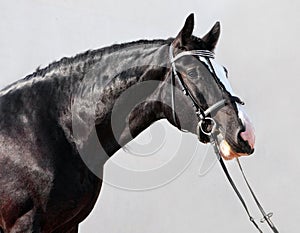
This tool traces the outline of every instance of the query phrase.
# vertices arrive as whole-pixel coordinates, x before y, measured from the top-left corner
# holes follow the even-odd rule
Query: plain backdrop
[[[133,0],[125,1],[117,0],[105,1],[87,0],[83,1],[59,0],[49,0],[5,1],[1,0],[0,5],[0,88],[31,73],[39,66],[43,67],[64,56],[71,56],[86,50],[143,38],[148,39],[174,37],[181,28],[187,15],[194,11],[196,19],[195,35],[200,36],[209,30],[215,21],[220,21],[222,26],[222,35],[216,51],[218,60],[228,68],[233,89],[243,98],[256,129],[257,142],[255,155],[242,160],[246,172],[261,201],[266,209],[274,212],[273,220],[281,232],[298,233],[297,225],[300,220],[299,185],[300,172],[299,139],[299,127],[300,113],[298,100],[300,96],[299,87],[300,70],[299,68],[300,2],[295,0],[282,1],[278,0],[252,1],[229,0],[141,1]],[[255,232],[239,202],[225,178],[217,163],[206,176],[199,176],[199,171],[205,146],[200,145],[196,154],[185,170],[171,182],[158,188],[146,191],[131,191],[104,184],[96,206],[91,214],[80,226],[81,233],[155,233],[162,232],[178,233],[187,232],[191,233],[244,232]],[[172,140],[177,137],[185,137],[195,146],[197,141],[195,136],[178,132],[165,122],[161,122],[167,132],[173,132],[173,137],[166,137],[165,151],[172,150]],[[245,191],[235,164],[230,162],[229,167],[242,190]],[[253,204],[249,204],[256,219],[260,216]],[[126,153],[121,151],[116,155],[126,160]],[[146,132],[142,137],[147,138],[152,133]],[[246,191],[245,198],[250,202],[249,195]],[[269,231],[264,224],[265,233]]]

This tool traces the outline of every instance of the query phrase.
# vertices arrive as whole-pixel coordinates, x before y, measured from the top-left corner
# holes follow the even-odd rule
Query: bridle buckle
[[[265,217],[261,219],[260,222],[263,223],[268,220],[270,220],[273,215],[273,213],[271,212],[267,214],[264,216]]]

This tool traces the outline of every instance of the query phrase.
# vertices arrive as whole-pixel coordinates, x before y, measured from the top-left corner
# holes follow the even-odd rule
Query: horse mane
[[[119,50],[129,48],[133,46],[145,45],[146,46],[154,46],[159,45],[170,44],[174,40],[171,38],[167,39],[159,39],[149,40],[143,39],[135,41],[118,44],[115,44],[101,48],[92,50],[88,50],[71,57],[64,57],[57,61],[55,61],[43,68],[38,67],[34,72],[28,75],[23,78],[12,83],[0,90],[0,95],[1,97],[1,92],[4,93],[10,89],[21,83],[28,81],[36,77],[42,78],[49,73],[58,69],[62,67],[67,67],[76,64],[80,64],[84,67],[93,64],[93,61],[95,61],[95,58],[101,58],[103,54],[108,54]]]
[[[158,45],[169,44],[172,42],[172,38],[166,39],[168,40],[161,39],[147,40],[143,39],[135,41],[123,43],[121,44],[114,44],[110,46],[105,47],[93,50],[88,50],[71,57],[64,57],[57,61],[54,61],[44,68],[40,69],[40,67],[37,68],[36,71],[31,74],[27,75],[23,80],[29,80],[32,78],[40,76],[44,76],[48,73],[62,66],[67,66],[75,63],[84,62],[88,62],[92,60],[96,57],[100,57],[105,54],[107,54],[123,49],[129,48],[133,46],[144,45],[150,46],[153,45]]]

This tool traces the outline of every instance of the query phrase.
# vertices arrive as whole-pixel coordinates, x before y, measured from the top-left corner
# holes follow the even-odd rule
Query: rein
[[[199,106],[188,88],[185,84],[181,77],[177,73],[175,61],[179,59],[184,56],[197,56],[208,68],[210,72],[213,76],[217,77],[216,73],[210,59],[214,59],[215,55],[211,51],[205,50],[199,50],[185,51],[181,52],[174,57],[173,56],[173,47],[174,46],[170,45],[169,52],[169,57],[171,64],[172,68],[171,79],[171,93],[172,115],[175,124],[177,123],[176,119],[175,106],[175,97],[174,95],[175,81],[176,78],[183,93],[191,99],[196,114],[199,120],[197,127],[197,134],[200,138],[200,131],[207,135],[210,139],[210,143],[213,145],[215,153],[220,164],[229,182],[239,199],[247,214],[249,219],[260,233],[264,233],[251,215],[244,199],[234,182],[222,158],[219,146],[217,142],[218,135],[215,132],[217,126],[215,120],[211,117],[212,113],[216,112],[228,104],[228,100],[223,99],[214,104],[210,106],[205,110]],[[266,221],[271,229],[275,233],[279,233],[279,232],[273,223],[270,218],[273,216],[273,213],[266,213],[258,200],[245,175],[244,171],[238,158],[236,158],[238,165],[243,177],[250,192],[253,198],[263,217],[260,221],[262,223]],[[230,101],[238,103],[243,105],[243,103],[239,98],[235,96],[231,96]],[[208,122],[212,124],[212,128],[208,131],[203,128],[203,123]]]

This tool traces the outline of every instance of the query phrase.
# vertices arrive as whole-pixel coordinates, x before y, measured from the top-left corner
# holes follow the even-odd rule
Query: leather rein
[[[187,56],[197,56],[201,62],[205,64],[211,74],[216,78],[218,78],[215,71],[211,61],[215,56],[213,52],[206,50],[201,50],[183,51],[179,53],[174,57],[174,47],[170,44],[169,53],[169,57],[171,65],[172,70],[171,75],[171,95],[172,115],[175,125],[177,124],[175,109],[175,97],[174,93],[175,85],[175,79],[179,83],[180,87],[184,94],[190,98],[196,114],[199,120],[197,127],[197,133],[200,140],[200,132],[201,132],[208,136],[213,147],[218,160],[229,182],[239,199],[249,218],[249,219],[260,233],[264,233],[251,215],[244,199],[234,182],[222,158],[219,146],[217,142],[218,133],[217,135],[216,130],[217,125],[215,121],[211,116],[213,114],[217,112],[225,106],[230,102],[234,102],[240,104],[244,104],[238,97],[230,95],[230,100],[221,100],[209,107],[205,110],[199,105],[191,93],[189,89],[185,84],[183,80],[178,74],[175,62],[182,57]],[[244,171],[238,158],[236,158],[238,165],[243,177],[245,182],[255,202],[263,217],[260,221],[262,223],[267,222],[271,230],[275,233],[279,233],[279,232],[270,218],[273,216],[273,213],[266,213],[258,200],[245,175]],[[208,130],[203,127],[205,122],[213,126]]]

